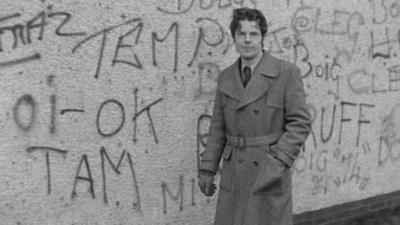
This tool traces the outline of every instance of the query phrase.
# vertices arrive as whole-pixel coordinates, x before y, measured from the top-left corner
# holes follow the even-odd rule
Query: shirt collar
[[[254,71],[256,66],[257,66],[261,59],[263,55],[264,51],[264,49],[258,56],[256,60],[250,65],[244,64],[241,58],[240,57],[241,63],[241,72],[243,72],[244,67],[249,66],[250,66],[252,75]]]

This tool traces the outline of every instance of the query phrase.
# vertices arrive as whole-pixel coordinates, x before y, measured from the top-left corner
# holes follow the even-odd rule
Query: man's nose
[[[245,36],[245,42],[250,42],[251,41],[250,36],[251,35],[247,34]]]

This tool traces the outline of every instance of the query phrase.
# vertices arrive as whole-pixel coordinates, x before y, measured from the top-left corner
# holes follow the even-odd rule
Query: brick
[[[366,205],[362,202],[364,201],[357,201],[353,202],[347,203],[337,206],[340,208],[340,211],[346,210],[346,211],[350,209],[357,208],[362,207],[360,206]]]
[[[336,205],[331,207],[303,213],[294,216],[294,221],[296,225],[313,225],[311,224],[320,225],[334,225],[338,224],[343,225],[357,225],[361,219],[370,216],[379,212],[384,209],[391,209],[394,219],[391,218],[392,221],[398,221],[400,217],[400,191],[390,193],[353,202],[350,202],[339,205]],[[400,225],[399,223],[392,225]],[[364,225],[363,223],[358,225]]]
[[[336,221],[332,222],[329,222],[321,224],[322,225],[337,225],[342,224],[340,222]]]
[[[294,222],[308,220],[315,218],[321,215],[321,210],[317,210],[315,211],[311,211],[295,215],[294,216]]]
[[[340,205],[338,205],[328,208],[326,208],[322,210],[323,212],[323,214],[330,214],[338,212],[342,210],[344,206],[344,204]]]
[[[399,206],[400,204],[400,197],[395,197],[397,198],[393,198],[387,201],[386,204],[388,207],[392,207]]]
[[[364,205],[368,205],[378,202],[383,201],[391,198],[389,197],[388,197],[385,195],[379,195],[381,196],[376,196],[369,198],[361,200],[362,204]]]
[[[387,203],[383,201],[381,202],[377,202],[373,204],[372,203],[369,207],[370,210],[375,211],[379,209],[381,209],[385,208],[386,204],[384,203]]]
[[[301,214],[297,214],[293,216],[293,219],[294,223],[303,221],[309,219],[309,217],[305,216],[307,215],[303,213]]]
[[[376,222],[378,222],[374,216],[369,216],[367,217],[362,219],[361,221],[362,225],[374,225],[379,224]]]
[[[320,225],[338,225],[342,224],[337,221],[334,222],[324,223]]]
[[[360,225],[362,224],[358,224],[357,221],[346,219],[340,219],[342,220],[332,221],[334,222],[329,222],[323,225]]]
[[[347,211],[343,211],[339,213],[339,217],[342,218],[347,218],[351,216],[352,216],[352,211],[350,210],[345,210]]]
[[[393,215],[389,216],[389,218],[387,218],[387,221],[390,223],[388,224],[395,225],[400,224],[400,217],[396,215],[391,214]]]
[[[392,209],[393,216],[394,215],[400,216],[400,206],[398,206]]]
[[[376,218],[377,220],[377,224],[382,225],[388,225],[399,224],[397,223],[391,223],[394,221],[391,219],[393,216],[393,211],[391,210],[385,209],[387,210],[383,210],[377,214]]]
[[[327,222],[336,221],[342,218],[338,218],[338,214],[332,214],[330,215],[324,215],[321,217],[315,220],[315,224],[318,225],[322,224]]]
[[[354,221],[349,221],[343,224],[348,225],[362,225],[362,223],[358,220],[352,220]]]
[[[362,206],[364,207],[355,208],[357,209],[352,209],[351,212],[352,217],[356,217],[367,213],[369,212],[368,207],[369,206]]]
[[[300,222],[295,222],[294,225],[315,225],[314,220],[308,220]]]

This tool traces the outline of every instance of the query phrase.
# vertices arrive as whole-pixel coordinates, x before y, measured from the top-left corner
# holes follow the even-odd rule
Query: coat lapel
[[[242,83],[240,79],[239,62],[240,58],[232,65],[231,65],[226,73],[222,74],[221,80],[219,82],[219,90],[220,90],[229,96],[237,100],[238,102],[242,97],[242,96],[244,89]]]
[[[241,108],[256,100],[262,96],[266,93],[270,85],[271,78],[275,77],[279,75],[279,65],[278,67],[279,62],[275,58],[271,56],[266,52],[264,52],[262,57],[260,61],[256,67],[254,72],[246,88],[241,85],[242,94],[240,95],[239,104],[237,105],[237,109]],[[239,76],[238,77],[239,80]]]

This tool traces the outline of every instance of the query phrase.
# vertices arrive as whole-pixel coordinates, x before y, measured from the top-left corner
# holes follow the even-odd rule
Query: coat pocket
[[[286,169],[284,165],[272,156],[268,151],[263,152],[263,157],[265,160],[262,167],[261,167],[256,179],[253,185],[251,190],[254,195],[264,195],[277,196],[281,196],[283,192],[283,179]]]
[[[220,186],[220,190],[223,191],[231,192],[233,189],[233,167],[231,157],[232,159],[232,150],[233,150],[231,146],[226,146],[222,154],[222,160],[223,158],[222,164],[221,175]]]

